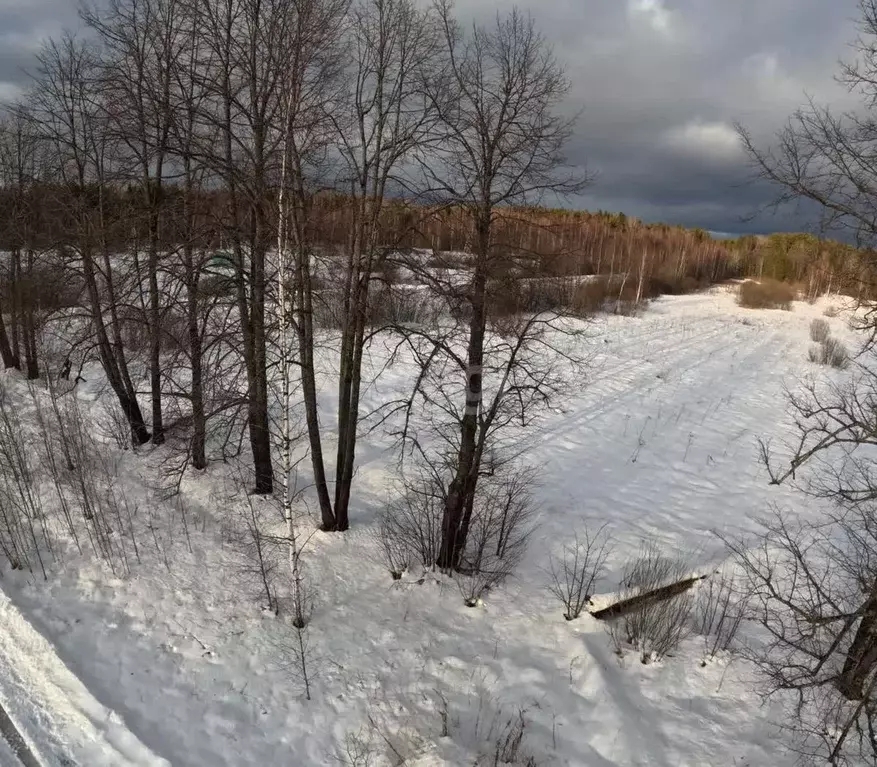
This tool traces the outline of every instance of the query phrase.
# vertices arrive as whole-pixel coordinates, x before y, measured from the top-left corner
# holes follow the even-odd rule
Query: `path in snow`
[[[736,533],[752,528],[752,518],[766,511],[769,503],[798,508],[801,499],[785,488],[770,487],[758,456],[758,438],[782,438],[789,424],[784,390],[807,376],[828,374],[807,362],[809,315],[819,316],[818,309],[796,303],[796,312],[742,312],[723,297],[695,296],[658,303],[667,313],[647,312],[637,323],[606,321],[600,331],[601,346],[592,375],[580,392],[540,425],[540,439],[532,458],[544,466],[542,500],[547,506],[545,539],[564,540],[563,527],[569,516],[609,522],[621,539],[656,537],[667,545],[687,548],[700,562],[707,563],[720,547],[712,531],[718,529]],[[843,333],[842,322],[836,321],[835,333]]]
[[[152,754],[127,728],[116,713],[98,703],[82,683],[61,661],[49,641],[31,625],[5,595],[0,594],[0,707],[0,730],[11,743],[21,764],[27,767],[168,767],[168,763]],[[0,748],[0,763],[5,764],[4,753]]]
[[[42,767],[26,741],[4,708],[0,705],[0,734],[6,743],[0,743],[0,764],[20,764],[24,767]]]

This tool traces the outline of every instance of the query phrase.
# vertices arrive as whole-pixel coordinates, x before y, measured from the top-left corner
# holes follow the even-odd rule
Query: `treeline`
[[[750,235],[734,240],[729,240],[725,244],[741,276],[772,279],[795,285],[803,296],[809,299],[832,293],[862,298],[873,298],[876,286],[873,274],[875,263],[872,253],[841,242],[819,238],[808,233],[777,233],[760,236]]]
[[[670,287],[688,290],[734,276],[741,269],[732,250],[703,231],[658,224],[643,224],[626,215],[555,209],[510,207],[496,212],[496,248],[524,254],[536,262],[533,268],[548,276],[640,273],[641,268]],[[11,252],[24,249],[45,250],[64,245],[71,231],[72,191],[69,187],[32,180],[20,194],[10,183],[0,189],[0,249]],[[377,224],[377,240],[386,247],[427,249],[442,252],[468,252],[473,244],[468,212],[462,208],[426,205],[397,198],[384,201]],[[194,217],[194,241],[199,250],[221,249],[227,241],[227,225],[222,221],[229,200],[225,190],[200,189],[190,194],[173,182],[164,182],[160,201],[156,205],[158,245],[165,253],[179,247],[187,227],[185,216]],[[121,252],[148,241],[149,210],[144,207],[142,192],[132,185],[111,184],[90,191],[96,200],[100,194],[102,210],[102,238],[110,249]],[[354,220],[356,199],[334,191],[315,195],[309,217],[314,240],[324,246],[346,246]],[[271,228],[276,228],[277,195],[269,191],[265,200]]]

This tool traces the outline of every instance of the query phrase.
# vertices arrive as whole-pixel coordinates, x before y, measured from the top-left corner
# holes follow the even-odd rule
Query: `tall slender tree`
[[[91,321],[102,366],[130,426],[134,444],[143,444],[150,439],[128,368],[118,315],[119,299],[117,295],[108,229],[108,186],[112,176],[114,143],[106,124],[105,112],[94,87],[98,74],[98,56],[92,44],[65,34],[60,40],[46,43],[37,58],[38,64],[29,89],[26,114],[36,135],[44,144],[57,174],[55,187],[64,218],[69,225],[64,233],[64,245],[76,253],[86,288]]]
[[[531,19],[515,9],[489,27],[474,26],[466,34],[454,20],[449,0],[440,0],[437,5],[446,65],[429,84],[428,93],[441,121],[441,138],[419,162],[430,194],[442,203],[457,206],[466,214],[471,231],[471,259],[468,282],[462,296],[468,326],[464,352],[465,398],[444,504],[441,548],[437,565],[448,570],[458,567],[465,547],[479,478],[499,407],[483,408],[485,348],[491,283],[501,276],[508,263],[508,251],[498,246],[494,228],[505,206],[537,202],[577,192],[588,182],[583,172],[567,166],[562,151],[574,121],[560,113],[561,103],[568,91],[568,81],[548,45]],[[522,334],[514,356],[519,356],[528,334]],[[506,386],[505,376],[494,384]]]

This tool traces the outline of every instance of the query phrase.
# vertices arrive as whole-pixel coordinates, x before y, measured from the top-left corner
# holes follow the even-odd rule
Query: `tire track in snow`
[[[649,363],[644,359],[627,358],[602,368],[599,376],[586,384],[584,395],[576,409],[583,404],[582,412],[577,417],[565,418],[559,423],[553,419],[539,429],[539,439],[544,443],[583,427],[616,411],[627,402],[647,397],[666,384],[663,380],[657,379],[654,371],[655,363]],[[675,335],[671,341],[649,351],[648,358],[664,357],[672,362],[672,369],[687,371],[701,367],[704,361],[716,356],[716,351],[709,342],[728,332],[727,322],[722,322],[710,332],[695,332],[688,341],[678,342]],[[717,354],[723,356],[740,348],[746,342],[741,338],[736,344],[722,346]],[[624,377],[625,371],[638,370],[645,362],[648,368],[630,376]],[[596,399],[588,406],[588,401],[596,393]],[[619,384],[614,383],[620,378]]]
[[[102,705],[64,663],[49,640],[32,625],[4,593],[0,593],[0,708],[4,709],[12,729],[26,745],[26,750],[16,749],[21,763],[26,767],[169,767],[169,763],[152,752],[127,727],[118,713]]]
[[[9,745],[12,751],[23,767],[43,767],[18,729],[5,710],[0,704],[0,733]]]

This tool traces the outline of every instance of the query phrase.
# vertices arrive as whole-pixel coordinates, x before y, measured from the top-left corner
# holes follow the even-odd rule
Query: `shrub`
[[[650,278],[650,285],[649,292],[651,296],[665,295],[681,295],[695,292],[708,286],[708,282],[699,280],[695,277],[688,274],[678,274],[674,268],[665,268]]]
[[[510,577],[522,560],[532,531],[536,511],[531,494],[536,475],[532,469],[507,467],[492,476],[482,479],[475,501],[461,564],[455,578],[467,607],[476,607],[484,595]]]
[[[524,278],[512,276],[507,276],[501,279],[492,280],[488,285],[487,302],[488,316],[492,319],[498,319],[522,313],[558,312],[589,313],[579,311],[575,299],[578,283],[577,278],[551,277],[538,277]]]
[[[830,334],[830,328],[828,322],[822,319],[815,319],[811,322],[810,329],[810,336],[811,340],[818,343],[822,343],[826,341]]]
[[[577,288],[573,297],[573,306],[575,311],[585,314],[601,311],[607,311],[619,314],[632,314],[636,310],[637,282],[634,276],[628,278],[599,276],[580,284]],[[643,293],[640,297],[641,304],[651,297],[649,284],[645,284],[643,288]]]
[[[841,342],[834,338],[828,337],[822,342],[811,347],[809,353],[809,359],[812,363],[834,367],[838,369],[845,369],[849,363],[849,355],[847,349]]]
[[[829,305],[823,312],[824,317],[834,318],[839,315],[839,310],[837,306],[833,305]]]
[[[573,543],[565,545],[561,561],[550,560],[550,581],[548,589],[561,603],[564,609],[564,618],[569,621],[578,618],[584,610],[592,595],[594,586],[605,570],[605,563],[611,551],[608,536],[605,532],[605,526],[592,533],[586,529],[581,537],[577,532]]]
[[[728,651],[732,646],[745,615],[747,600],[745,595],[741,595],[732,576],[727,570],[723,569],[707,579],[700,587],[697,595],[696,616],[698,631],[704,638],[707,656],[714,658],[719,651]]]
[[[691,594],[687,590],[664,599],[648,597],[664,587],[690,579],[690,568],[684,560],[664,555],[653,542],[643,546],[639,556],[624,567],[623,574],[624,595],[626,599],[638,600],[620,616],[608,622],[608,629],[614,645],[620,654],[626,645],[637,650],[643,663],[659,660],[675,651],[681,642],[692,633],[691,618],[694,602]]]
[[[403,574],[409,569],[414,552],[411,542],[405,535],[405,527],[400,525],[397,517],[385,511],[381,516],[375,538],[378,547],[381,564],[387,569],[393,580],[400,580]]]
[[[497,701],[494,691],[482,688],[478,690],[477,698],[470,694],[465,701],[460,701],[454,706],[439,692],[438,709],[440,725],[440,735],[450,739],[472,755],[465,763],[477,767],[499,767],[503,765],[514,767],[536,767],[540,763],[535,757],[530,744],[529,707],[509,706]]]
[[[778,309],[790,311],[796,295],[793,287],[780,281],[769,279],[764,279],[759,282],[750,280],[741,284],[738,290],[738,304],[746,308],[761,309]]]
[[[445,493],[444,489],[437,480],[423,473],[410,481],[406,481],[402,495],[387,507],[381,520],[381,535],[391,541],[395,551],[397,547],[407,548],[411,555],[417,558],[425,569],[432,569],[438,557],[442,534],[442,523]],[[397,552],[394,556],[395,567],[401,563],[401,555]]]

